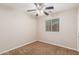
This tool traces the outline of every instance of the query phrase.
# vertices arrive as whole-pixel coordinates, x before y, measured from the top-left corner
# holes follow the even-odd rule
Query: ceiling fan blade
[[[30,9],[32,10],[27,10],[27,12],[36,11],[36,9]]]
[[[48,6],[50,7],[46,7],[45,9],[54,9],[54,7],[52,6]]]
[[[47,15],[49,15],[47,12],[43,11],[45,15],[49,16]]]

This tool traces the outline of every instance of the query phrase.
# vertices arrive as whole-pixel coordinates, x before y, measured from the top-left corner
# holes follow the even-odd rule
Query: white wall
[[[28,16],[24,13],[20,11],[13,9],[9,7],[4,6],[0,6],[0,52],[1,52],[5,51],[9,49],[15,48],[21,45],[26,44],[29,42],[35,41],[36,39],[36,20],[35,19]]]
[[[67,10],[59,13],[53,14],[51,15],[53,16],[48,17],[50,16],[46,17],[48,16],[44,17],[46,16],[40,17],[38,19],[38,33],[39,41],[47,42],[48,43],[57,45],[69,48],[73,49],[77,49],[77,37],[76,39],[77,33],[77,9],[70,9],[72,10]],[[55,19],[53,18],[59,18],[60,20],[60,31],[58,32],[46,32],[45,29],[45,21],[48,20],[53,19],[51,18]]]
[[[78,10],[78,14],[77,25],[77,48],[79,52],[79,7]]]

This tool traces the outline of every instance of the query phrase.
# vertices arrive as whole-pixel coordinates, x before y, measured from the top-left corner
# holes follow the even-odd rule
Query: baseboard
[[[76,49],[65,46],[58,44],[52,43],[49,41],[38,40],[41,42],[42,42],[54,45],[65,48],[70,49],[75,51],[79,51]]]
[[[23,46],[31,43],[36,42],[36,40],[32,41],[31,41],[27,43],[19,45],[19,46],[13,48],[0,52],[0,55],[9,51],[19,48]]]

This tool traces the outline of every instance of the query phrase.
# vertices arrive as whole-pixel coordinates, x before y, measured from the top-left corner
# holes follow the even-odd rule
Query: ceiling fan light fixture
[[[42,3],[35,3],[33,4],[37,7],[36,8],[35,10],[31,9],[33,10],[28,10],[28,12],[32,11],[36,11],[36,16],[47,15],[48,16],[50,12],[47,12],[54,9],[54,7],[53,6],[45,7],[43,6],[46,6]],[[47,10],[47,11],[46,12],[46,10]]]

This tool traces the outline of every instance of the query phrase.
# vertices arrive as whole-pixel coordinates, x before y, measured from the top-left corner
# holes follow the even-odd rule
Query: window
[[[50,20],[47,20],[46,23],[46,31],[49,31],[52,32],[50,31],[55,32],[59,32],[59,19],[54,19]]]

